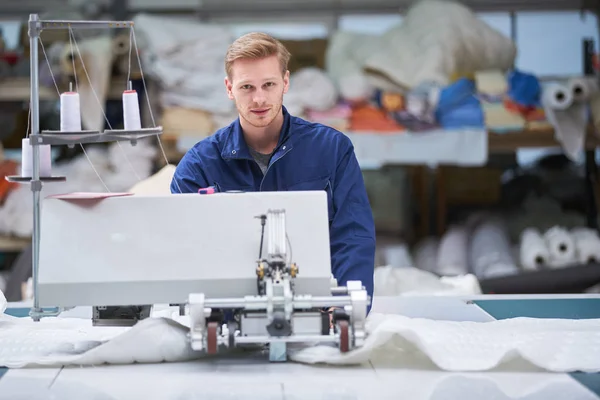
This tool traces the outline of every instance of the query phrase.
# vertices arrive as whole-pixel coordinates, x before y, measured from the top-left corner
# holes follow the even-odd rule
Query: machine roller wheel
[[[340,339],[339,345],[340,351],[343,353],[349,352],[350,348],[349,337],[349,322],[346,320],[341,320],[338,322],[339,336],[339,341]]]
[[[216,354],[218,347],[218,328],[219,324],[216,322],[209,322],[207,325],[207,354]]]

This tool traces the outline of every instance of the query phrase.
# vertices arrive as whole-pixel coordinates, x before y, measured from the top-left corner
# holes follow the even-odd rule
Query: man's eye
[[[240,88],[245,89],[249,89],[252,87],[249,85],[244,85]]]
[[[267,82],[266,85],[268,86],[272,86],[276,83],[272,82]]]

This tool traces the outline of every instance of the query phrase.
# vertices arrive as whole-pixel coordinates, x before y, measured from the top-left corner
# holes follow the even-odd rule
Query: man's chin
[[[271,115],[259,116],[253,115],[255,114],[249,114],[251,115],[247,115],[245,119],[253,125],[253,126],[258,127],[265,127],[269,125],[274,119]]]

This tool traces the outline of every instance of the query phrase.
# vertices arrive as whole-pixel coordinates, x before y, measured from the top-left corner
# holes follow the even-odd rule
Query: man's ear
[[[284,83],[284,93],[287,93],[289,88],[290,74],[289,70],[288,69],[284,75],[283,79]]]
[[[229,99],[233,100],[234,99],[232,91],[232,84],[228,77],[226,76],[224,80],[224,81]]]

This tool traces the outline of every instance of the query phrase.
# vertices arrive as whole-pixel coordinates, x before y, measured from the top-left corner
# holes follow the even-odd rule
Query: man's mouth
[[[267,108],[265,109],[252,109],[251,112],[257,115],[264,115],[270,110]]]

